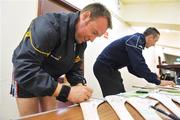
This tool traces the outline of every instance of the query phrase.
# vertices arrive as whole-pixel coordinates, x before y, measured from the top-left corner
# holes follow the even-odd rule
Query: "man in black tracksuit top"
[[[173,85],[175,84],[171,81],[160,81],[155,73],[151,72],[146,63],[144,58],[142,54],[142,49],[143,51],[144,47],[148,48],[155,45],[155,44],[159,38],[160,34],[158,30],[156,28],[152,28],[150,27],[143,33],[145,34],[138,33],[134,33],[136,34],[126,36],[115,41],[106,47],[98,57],[94,65],[94,73],[101,87],[103,94],[103,96],[111,95],[120,93],[125,91],[123,83],[123,80],[119,71],[117,70],[127,66],[129,72],[138,77],[146,79],[148,82],[153,83],[157,85]]]
[[[92,89],[87,86],[82,86],[87,82],[83,76],[82,71],[80,67],[82,63],[84,51],[86,47],[86,41],[93,41],[97,36],[101,36],[107,29],[112,27],[111,18],[110,12],[101,4],[97,3],[93,3],[85,7],[81,12],[71,13],[51,13],[38,17],[32,21],[30,26],[24,36],[23,39],[14,52],[12,61],[14,69],[13,72],[13,82],[11,88],[11,94],[16,97],[18,108],[21,116],[36,113],[38,112],[39,104],[41,105],[41,111],[47,111],[45,110],[55,109],[55,103],[56,99],[64,102],[68,100],[69,101],[74,103],[78,103],[86,100],[90,98],[92,94]],[[65,75],[71,86],[65,85],[57,82],[57,80],[60,76]]]

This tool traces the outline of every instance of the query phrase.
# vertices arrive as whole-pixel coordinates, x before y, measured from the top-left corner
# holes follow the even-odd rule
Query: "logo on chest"
[[[79,55],[75,57],[74,62],[75,63],[79,62],[80,60],[81,62],[81,58],[79,56]]]

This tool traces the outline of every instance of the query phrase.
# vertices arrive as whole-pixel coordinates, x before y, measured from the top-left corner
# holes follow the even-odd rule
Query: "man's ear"
[[[89,20],[91,15],[91,12],[89,11],[84,11],[86,12],[82,13],[82,20]]]
[[[151,33],[151,35],[148,35],[147,38],[151,40],[152,39],[154,39],[154,37]]]

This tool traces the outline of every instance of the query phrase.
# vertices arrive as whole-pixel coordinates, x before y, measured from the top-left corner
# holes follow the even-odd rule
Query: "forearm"
[[[57,100],[64,102],[69,101],[73,103],[79,103],[89,99],[91,96],[93,91],[92,90],[92,89],[87,86],[84,86],[84,85],[80,83],[75,86],[72,86],[72,87],[62,84],[58,83],[56,90],[54,92],[53,96],[55,96]]]

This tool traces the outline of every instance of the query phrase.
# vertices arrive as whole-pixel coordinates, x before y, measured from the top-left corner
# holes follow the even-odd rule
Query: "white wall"
[[[161,34],[160,39],[157,43],[158,45],[170,47],[179,48],[180,50],[180,31],[172,31],[168,30],[170,31],[167,30],[166,31],[162,31]]]
[[[141,22],[145,21],[151,23],[165,23],[169,24],[169,23],[173,24],[180,23],[180,12],[178,12],[180,7],[180,2],[178,1],[176,2],[164,2],[146,3],[142,2],[137,4],[127,4],[129,5],[124,4],[121,12],[123,19],[125,19],[127,21],[141,21]]]
[[[2,78],[2,48],[1,50],[2,46],[2,27],[1,23],[2,13],[2,5],[0,1],[0,87],[2,86],[2,82],[1,84]],[[2,96],[2,92],[1,87],[0,89],[0,106],[2,106],[2,99],[1,101]],[[1,118],[1,117],[0,116],[0,118]]]
[[[2,21],[0,23],[2,29],[1,33],[1,41],[0,46],[1,44],[0,52],[1,50],[0,58],[1,61],[0,68],[2,68],[0,72],[1,72],[0,87],[0,91],[2,91],[1,100],[0,115],[0,119],[2,120],[6,120],[12,118],[17,117],[17,109],[14,98],[10,96],[9,92],[10,90],[11,79],[12,69],[12,65],[11,60],[13,51],[22,39],[23,35],[31,21],[36,15],[37,11],[37,0],[1,0],[0,2],[2,11],[1,18]]]
[[[1,19],[2,21],[1,17],[2,19],[2,5],[0,1],[0,48],[2,48],[2,26],[1,21],[2,23]],[[2,49],[0,49],[0,83],[1,81],[2,75],[1,71],[2,73],[2,67],[1,66],[2,62],[1,64],[2,60]]]
[[[79,1],[75,0],[66,0],[66,1],[75,6],[81,9],[85,7],[86,5],[94,2],[94,0],[77,0]]]

